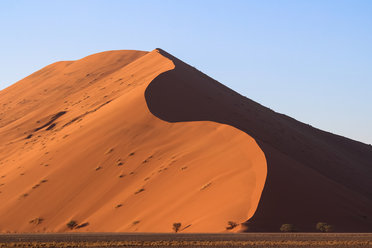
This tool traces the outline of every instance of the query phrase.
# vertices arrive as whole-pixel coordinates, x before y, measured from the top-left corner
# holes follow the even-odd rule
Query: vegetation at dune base
[[[42,223],[44,219],[39,217],[34,219],[33,219],[28,222],[31,224],[33,224],[38,225]]]
[[[70,221],[66,224],[68,228],[72,230],[73,229],[77,226],[77,222],[73,220]]]
[[[280,231],[283,232],[295,232],[297,231],[294,225],[292,224],[282,224],[280,228]]]
[[[321,232],[332,232],[333,230],[333,226],[328,224],[324,222],[318,222],[316,225],[316,230],[320,231]]]
[[[182,247],[186,248],[193,247],[251,247],[277,247],[288,248],[290,247],[295,248],[300,247],[313,248],[336,247],[342,248],[355,247],[371,247],[372,241],[354,239],[328,240],[330,239],[322,240],[275,240],[268,238],[264,240],[203,240],[199,241],[189,240],[165,240],[143,241],[138,240],[116,241],[89,241],[85,242],[69,240],[63,241],[57,241],[24,242],[20,241],[12,242],[2,242],[0,239],[0,248],[15,247],[40,248],[41,247],[57,248],[76,247],[111,247],[109,248],[118,247]]]
[[[232,221],[228,221],[227,225],[228,224],[228,226],[226,228],[226,230],[231,230],[238,226],[238,224],[237,223]]]
[[[173,229],[176,234],[179,230],[181,226],[181,223],[173,223]]]

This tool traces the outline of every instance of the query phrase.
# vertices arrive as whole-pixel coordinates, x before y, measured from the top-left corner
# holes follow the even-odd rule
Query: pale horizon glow
[[[0,90],[5,88],[34,72],[56,61],[78,59],[94,53],[110,50],[130,49],[151,51],[157,47],[161,48],[243,95],[269,108],[321,129],[369,144],[372,142],[372,2],[367,0],[352,1],[338,0],[323,1],[319,0],[309,1],[272,0],[266,1],[195,1],[189,0],[165,1],[115,1],[99,1],[95,0],[72,1],[20,0],[16,1],[1,1],[0,6]]]

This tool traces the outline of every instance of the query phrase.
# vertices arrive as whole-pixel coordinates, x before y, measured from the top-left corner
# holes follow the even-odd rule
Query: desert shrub
[[[281,228],[280,226],[280,231],[283,232],[296,232],[296,229],[294,225],[292,224],[282,224]]]
[[[333,230],[333,226],[330,225],[324,222],[318,222],[316,225],[316,230],[320,231],[321,232],[332,232]]]
[[[227,225],[226,230],[231,230],[238,226],[238,224],[237,223],[232,221],[228,221],[228,227]]]
[[[73,220],[72,220],[66,224],[68,228],[72,230],[73,229],[77,226],[77,222]]]
[[[173,223],[173,230],[177,233],[179,230],[181,226],[181,223]]]
[[[43,222],[43,218],[38,217],[38,218],[33,219],[29,221],[29,223],[37,225],[41,224]]]

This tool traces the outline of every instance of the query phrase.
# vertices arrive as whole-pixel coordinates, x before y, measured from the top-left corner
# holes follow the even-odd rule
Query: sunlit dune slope
[[[57,62],[46,67],[0,92],[0,232],[64,232],[69,230],[66,224],[71,220],[75,220],[79,226],[72,231],[110,232],[115,231],[132,232],[172,232],[173,223],[181,223],[180,232],[225,232],[229,220],[240,224],[252,217],[256,210],[265,183],[267,171],[265,155],[254,139],[245,132],[234,126],[219,123],[212,120],[171,122],[156,115],[153,109],[163,102],[164,98],[157,98],[156,92],[160,91],[172,95],[173,88],[157,87],[153,95],[151,88],[154,79],[175,70],[175,61],[159,49],[148,53],[139,51],[112,51],[92,55],[80,60]],[[195,104],[193,98],[185,98],[181,109],[177,110],[181,114]],[[218,98],[217,92],[210,92],[214,100]],[[228,231],[239,231],[239,227]],[[212,112],[220,111],[217,106]]]

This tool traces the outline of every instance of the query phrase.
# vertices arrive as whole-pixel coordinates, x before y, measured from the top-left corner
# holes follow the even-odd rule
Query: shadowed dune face
[[[173,223],[181,223],[180,232],[225,232],[229,220],[240,224],[250,218],[256,210],[266,177],[266,160],[264,154],[253,138],[240,130],[228,125],[207,121],[170,123],[151,114],[145,101],[145,92],[149,84],[161,74],[174,69],[174,63],[156,50],[149,53],[137,51],[114,51],[92,55],[77,61],[61,62],[50,65],[0,92],[0,132],[1,136],[0,145],[0,232],[62,232],[69,231],[67,224],[72,220],[70,227],[75,231],[109,232],[113,231],[136,232],[172,232]],[[230,231],[238,231],[238,227]]]
[[[253,231],[279,231],[280,226],[285,223],[293,223],[300,231],[315,231],[314,227],[317,222],[324,221],[333,224],[336,231],[345,232],[372,232],[372,150],[370,146],[316,129],[283,115],[274,112],[240,95],[160,49],[161,54],[173,61],[176,69],[164,73],[155,78],[146,90],[145,95],[149,109],[156,116],[163,120],[171,122],[204,121],[212,121],[233,126],[252,136],[258,143],[265,154],[268,168],[266,183],[259,206],[253,218],[247,222],[248,230]]]

